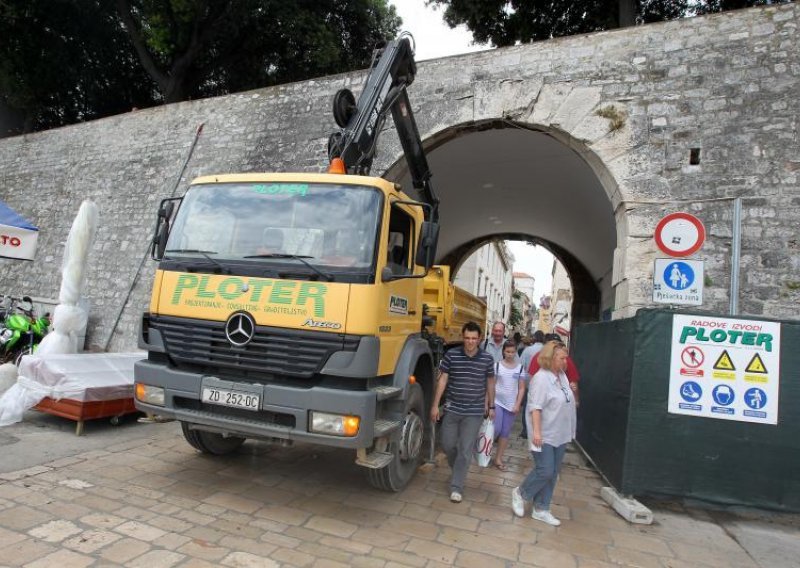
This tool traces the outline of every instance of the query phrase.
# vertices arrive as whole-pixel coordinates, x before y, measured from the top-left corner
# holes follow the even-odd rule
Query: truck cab
[[[377,471],[397,463],[376,485],[399,489],[411,474],[419,461],[425,421],[425,397],[431,392],[434,358],[422,324],[423,281],[433,257],[431,227],[424,219],[425,204],[413,201],[394,184],[375,177],[331,174],[240,174],[197,178],[182,199],[163,202],[152,254],[158,261],[149,311],[143,316],[140,346],[148,351],[148,359],[136,364],[136,405],[140,410],[181,420],[187,440],[202,451],[220,454],[234,450],[247,438],[309,441],[359,450],[358,462]]]

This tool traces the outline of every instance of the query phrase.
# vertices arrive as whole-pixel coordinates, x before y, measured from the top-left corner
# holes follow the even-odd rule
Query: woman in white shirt
[[[493,464],[502,471],[506,471],[507,467],[503,460],[504,453],[507,446],[511,429],[519,412],[525,392],[525,379],[527,375],[518,359],[516,344],[512,341],[506,341],[502,348],[503,359],[495,363],[495,375],[496,379],[495,394],[495,404],[494,431],[498,442]]]
[[[562,523],[550,513],[550,504],[567,444],[575,437],[577,420],[574,396],[565,373],[567,357],[567,349],[559,342],[548,342],[538,355],[540,369],[531,380],[528,398],[528,427],[530,446],[535,465],[521,485],[512,491],[512,508],[515,515],[524,516],[525,502],[534,502],[531,517],[553,526],[558,526]]]

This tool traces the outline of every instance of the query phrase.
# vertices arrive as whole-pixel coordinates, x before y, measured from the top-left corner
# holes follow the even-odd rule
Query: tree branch
[[[169,76],[161,70],[156,63],[146,45],[132,16],[130,4],[129,0],[115,0],[117,12],[132,43],[141,63],[145,70],[153,79],[159,87],[164,95],[169,85]]]

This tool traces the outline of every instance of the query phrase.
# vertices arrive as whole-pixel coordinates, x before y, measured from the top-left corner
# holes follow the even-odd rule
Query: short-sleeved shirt
[[[460,415],[483,415],[485,411],[486,394],[488,380],[494,377],[494,360],[487,352],[479,349],[475,355],[471,357],[467,355],[461,346],[448,351],[443,358],[439,366],[440,372],[448,374],[448,378],[445,397],[446,401],[445,406],[446,410]]]
[[[522,365],[516,365],[511,368],[506,367],[502,362],[496,362],[495,367],[496,386],[495,389],[495,404],[510,412],[513,411],[519,391],[525,388],[525,382],[527,375]]]
[[[567,378],[564,372],[555,373],[546,369],[540,369],[531,380],[528,396],[526,421],[528,428],[530,446],[533,450],[533,435],[534,431],[530,415],[533,410],[541,410],[541,432],[543,443],[556,447],[568,443],[575,437],[577,421],[574,395],[569,386]]]

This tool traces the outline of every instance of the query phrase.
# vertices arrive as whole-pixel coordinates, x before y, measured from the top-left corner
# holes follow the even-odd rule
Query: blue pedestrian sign
[[[703,261],[693,260],[661,259],[655,259],[653,286],[653,301],[657,303],[677,305],[702,305],[703,280],[704,278]]]
[[[674,290],[685,290],[690,288],[694,281],[695,277],[693,269],[686,262],[680,261],[672,261],[663,272],[663,277],[664,281],[668,287]]]

